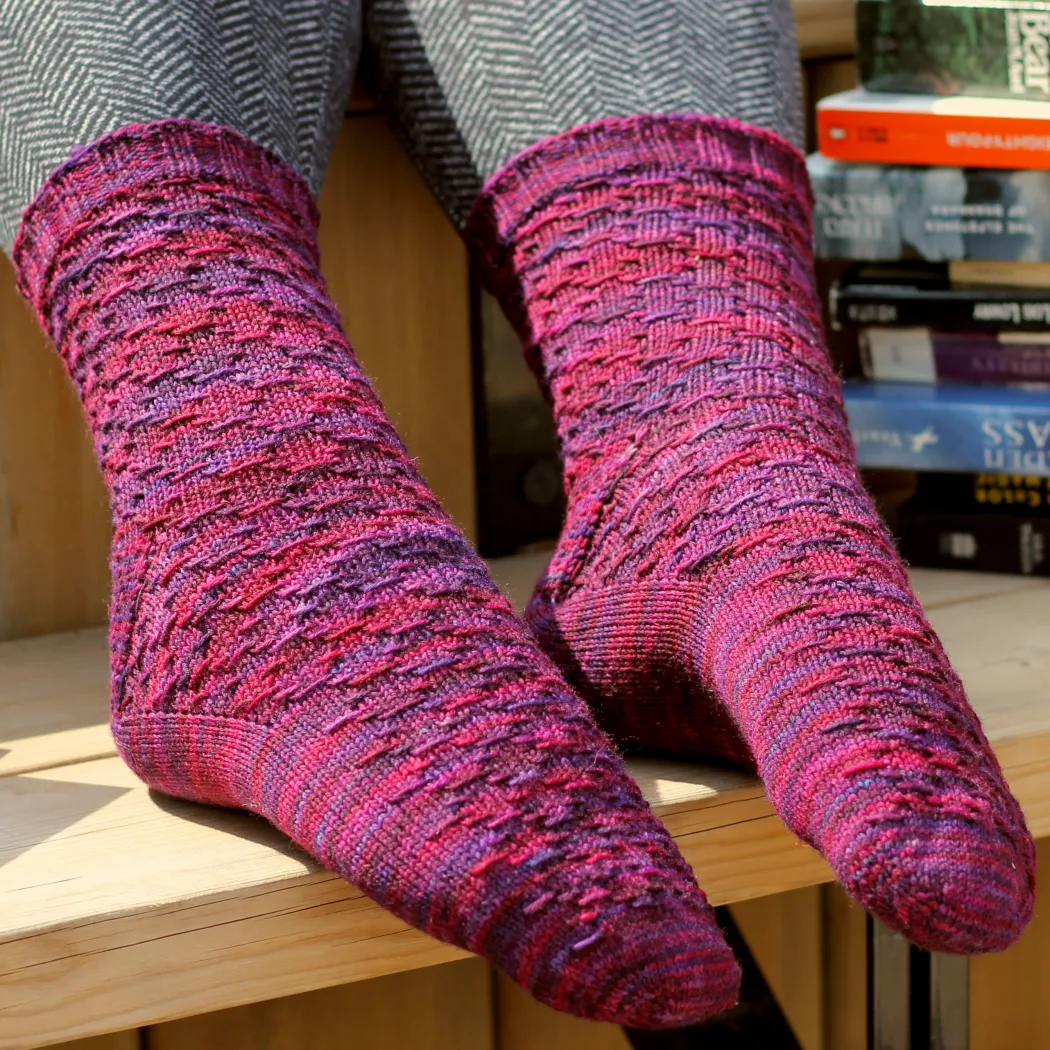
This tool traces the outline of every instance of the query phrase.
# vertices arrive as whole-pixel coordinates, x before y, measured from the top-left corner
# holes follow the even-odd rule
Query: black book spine
[[[925,289],[908,286],[845,284],[835,283],[830,292],[830,310],[833,324],[839,326],[915,326],[951,330],[990,331],[1041,331],[1050,327],[1050,295],[1043,289],[1014,289],[1004,290],[980,287],[940,289]]]
[[[915,567],[950,568],[1024,575],[1050,576],[1050,564],[1047,560],[1047,549],[1050,542],[1050,522],[1045,518],[1022,517],[995,512],[958,513],[910,509],[907,504],[900,508],[898,516],[898,542],[903,558]]]

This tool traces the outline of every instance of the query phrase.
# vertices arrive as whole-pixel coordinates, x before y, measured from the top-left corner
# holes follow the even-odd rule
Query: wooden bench
[[[464,954],[408,928],[341,880],[322,870],[264,822],[247,815],[188,804],[151,794],[119,760],[105,726],[108,688],[105,630],[95,629],[0,644],[0,727],[0,1050],[11,1050],[142,1025],[451,961]],[[1050,583],[1017,578],[918,571],[916,586],[966,685],[1036,835],[1050,835],[1050,711],[1046,686],[1050,664]],[[756,780],[737,771],[653,760],[632,760],[631,771],[671,831],[714,903],[732,903],[817,884],[832,877],[823,859],[788,833],[771,811]],[[519,601],[538,568],[536,557],[496,563],[494,571]]]

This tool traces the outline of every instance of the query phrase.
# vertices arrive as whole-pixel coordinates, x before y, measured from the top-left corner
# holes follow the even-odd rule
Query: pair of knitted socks
[[[604,121],[545,141],[513,160],[478,197],[468,231],[474,255],[520,332],[553,404],[565,461],[569,511],[562,540],[522,626],[416,472],[352,354],[319,273],[312,199],[300,179],[274,156],[233,132],[183,120],[122,129],[86,148],[53,174],[25,215],[14,253],[23,289],[62,356],[84,403],[113,504],[113,727],[122,755],[149,785],[180,797],[254,810],[413,926],[486,956],[547,1004],[582,1015],[652,1029],[689,1024],[731,1004],[739,975],[695,880],[592,716],[624,746],[753,763],[784,822],[823,853],[854,898],[925,948],[972,953],[1006,947],[1031,916],[1034,851],[1022,817],[857,475],[837,385],[821,341],[809,251],[809,204],[802,158],[775,136],[729,122],[688,116]]]

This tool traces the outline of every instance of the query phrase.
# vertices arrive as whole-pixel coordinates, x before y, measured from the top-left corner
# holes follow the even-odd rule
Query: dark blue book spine
[[[858,281],[850,284],[844,279],[833,286],[830,293],[833,322],[843,327],[868,325],[909,326],[928,325],[947,330],[967,330],[993,332],[1003,330],[1045,332],[1050,326],[1050,291],[1043,288],[950,287],[946,288],[927,288],[915,285]]]

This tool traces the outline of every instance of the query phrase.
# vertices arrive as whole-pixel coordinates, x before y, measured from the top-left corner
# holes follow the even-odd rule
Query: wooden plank
[[[401,925],[341,880],[321,871],[264,822],[238,814],[151,796],[118,759],[112,758],[4,778],[0,783],[0,809],[5,817],[0,835],[0,984],[4,992],[0,1018],[0,1049],[9,1050],[201,1012],[433,964],[462,954]],[[719,777],[704,778],[701,768],[649,764],[638,777],[658,805],[661,795],[674,798],[668,817],[683,831],[680,843],[716,901],[774,890],[800,880],[798,864],[777,865],[775,842],[821,861],[773,821],[753,820],[754,807],[769,809],[753,787],[721,791]],[[685,798],[691,790],[710,813],[690,813]]]
[[[1050,1047],[1050,1011],[1046,991],[1050,984],[1050,888],[1044,875],[1050,868],[1050,840],[1038,842],[1038,865],[1042,882],[1037,891],[1036,917],[1014,947],[1002,953],[974,958],[971,962],[970,998],[971,1014],[971,1050],[1043,1050]]]
[[[0,765],[0,776],[103,757],[116,753],[105,725],[108,715],[108,668],[105,630],[101,628],[0,644]],[[975,648],[965,630],[967,618],[942,611],[948,606],[999,597],[1011,605],[1011,596],[1031,593],[1025,607],[1034,617],[1028,628],[1038,636],[1039,608],[1050,589],[1050,583],[1037,579],[986,574],[916,570],[911,581],[937,625],[951,632],[945,643],[958,660],[969,660],[974,652],[999,652],[999,659],[1013,665],[1009,638],[998,637],[993,646]],[[489,564],[495,579],[519,608],[523,608],[549,557],[547,552],[493,560]],[[1010,737],[1015,720],[1022,717],[1031,694],[1020,681],[1011,696],[999,697],[993,683],[983,687],[988,696],[977,703],[982,711],[988,706],[1000,712],[997,733]],[[965,678],[983,682],[997,675],[995,668],[985,671],[967,667]],[[686,784],[686,800],[690,801],[695,785]],[[653,792],[674,789],[653,784]],[[995,617],[1009,614],[996,605]],[[673,805],[674,797],[668,796],[663,803]],[[1020,712],[1008,706],[1019,703]]]
[[[852,902],[837,883],[822,886],[823,909],[824,1005],[825,1009],[824,1028],[825,1045],[830,1050],[867,1050],[867,979],[866,914],[860,906]]]
[[[524,610],[531,596],[535,586],[545,570],[551,555],[550,550],[491,559],[487,562],[495,582],[510,599],[518,610]]]
[[[107,726],[109,678],[105,627],[0,643],[0,776],[116,754]]]
[[[822,894],[820,886],[809,886],[791,892],[758,898],[731,905],[731,914],[797,1038],[804,1050],[824,1050],[824,970],[822,928]]]
[[[428,968],[197,1016],[150,1027],[145,1033],[148,1050],[405,1050],[494,1050],[492,973],[484,961],[474,958]]]
[[[116,1033],[63,1043],[57,1046],[54,1050],[143,1050],[138,1029],[124,1032]]]
[[[496,1045],[499,1050],[630,1050],[630,1044],[620,1025],[589,1021],[559,1012],[538,1002],[513,981],[501,974],[497,974],[495,984]]]
[[[77,399],[59,360],[48,345],[26,303],[19,298],[10,262],[0,253],[0,582],[0,640],[105,623],[109,591],[107,561],[109,526],[108,504]]]
[[[435,493],[458,524],[472,537],[476,527],[468,270],[466,248],[395,139],[384,117],[358,115],[344,122],[320,198],[322,270],[358,358],[374,382],[389,415]]]

